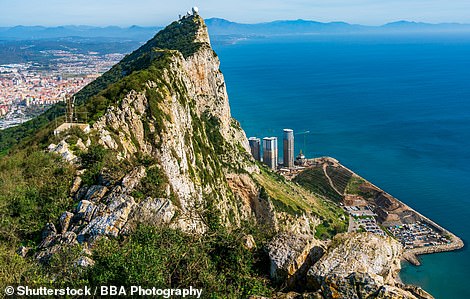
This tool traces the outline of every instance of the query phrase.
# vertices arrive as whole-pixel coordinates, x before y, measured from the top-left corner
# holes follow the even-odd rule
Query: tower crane
[[[303,135],[304,139],[303,137],[303,147],[300,151],[300,153],[304,152],[305,154],[306,150],[306,138],[309,133],[310,135],[310,131],[308,130],[306,131],[304,131],[295,133],[295,135]]]

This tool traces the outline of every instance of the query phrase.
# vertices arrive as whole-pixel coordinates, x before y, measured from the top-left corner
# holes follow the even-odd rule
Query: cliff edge
[[[231,115],[224,78],[219,68],[219,59],[211,47],[207,29],[202,18],[194,13],[172,23],[76,95],[77,115],[88,115],[64,130],[57,130],[54,122],[34,130],[0,164],[12,174],[12,178],[3,176],[0,184],[13,203],[9,204],[2,196],[2,212],[9,217],[4,223],[15,223],[8,228],[2,224],[1,237],[15,245],[22,245],[17,252],[27,261],[47,269],[44,280],[59,283],[86,282],[96,284],[149,284],[162,287],[196,285],[207,288],[207,297],[238,298],[261,293],[271,296],[276,289],[314,292],[323,298],[430,298],[395,281],[401,248],[394,240],[366,234],[347,234],[331,237],[346,230],[346,215],[331,199],[307,190],[275,173],[253,160],[244,131]],[[9,284],[23,282],[30,273],[23,269],[17,280],[7,280]],[[18,196],[19,189],[12,187],[14,180],[25,186],[24,198]],[[43,232],[28,228],[33,218],[35,227],[44,226]],[[27,267],[36,276],[41,268]]]

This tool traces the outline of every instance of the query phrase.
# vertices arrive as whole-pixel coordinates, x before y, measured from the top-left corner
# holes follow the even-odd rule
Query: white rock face
[[[346,233],[335,236],[326,252],[307,272],[306,287],[313,290],[320,289],[323,298],[388,298],[429,299],[433,297],[418,287],[403,285],[396,280],[400,267],[400,261],[403,249],[400,243],[390,237],[384,237],[369,233]]]
[[[80,241],[82,237],[106,235],[117,237],[120,231],[126,223],[129,215],[132,209],[135,205],[135,200],[131,197],[122,196],[117,198],[109,204],[106,212],[102,215],[93,218],[90,222],[85,228],[81,230],[78,236]]]
[[[403,250],[401,244],[390,237],[384,237],[368,233],[359,233],[355,234],[342,234],[335,237],[327,253],[309,270],[309,274],[323,276],[335,274],[342,277],[345,277],[353,273],[369,273],[379,284],[390,283],[394,283],[401,266],[400,259]]]
[[[72,150],[70,150],[68,143],[64,140],[63,140],[57,145],[53,144],[49,145],[48,150],[55,153],[59,154],[62,158],[68,162],[75,162],[77,159]]]
[[[140,151],[157,159],[170,184],[170,191],[174,192],[178,199],[179,218],[174,222],[185,231],[195,231],[201,234],[205,230],[198,210],[209,195],[222,213],[223,222],[227,224],[239,224],[242,220],[252,216],[253,212],[248,204],[241,202],[235,198],[227,182],[227,176],[239,176],[231,173],[234,169],[243,169],[248,172],[257,171],[257,167],[250,161],[249,146],[245,134],[236,121],[232,119],[223,75],[219,69],[220,62],[211,47],[207,30],[201,19],[196,17],[195,22],[202,22],[195,36],[195,42],[200,44],[199,50],[186,58],[177,51],[167,51],[172,55],[167,68],[161,70],[161,80],[154,82],[150,81],[146,83],[147,91],[152,90],[163,98],[157,105],[161,115],[151,115],[150,104],[145,92],[130,91],[118,106],[110,107],[104,116],[93,125],[93,130],[99,132],[100,143],[109,148],[120,152],[119,157],[128,158]],[[204,118],[211,118],[218,122],[218,131],[224,143],[224,150],[208,155],[200,149],[205,146],[213,147],[206,132]],[[254,182],[248,177],[244,177],[242,181],[247,186],[253,186]],[[232,168],[226,167],[221,163],[225,163]]]
[[[158,199],[147,198],[142,202],[135,207],[130,215],[127,223],[125,229],[130,232],[135,228],[137,224],[142,224],[154,226],[158,226],[170,223],[174,216],[176,211],[176,209],[171,202],[167,199]]]
[[[123,188],[122,192],[128,192],[133,190],[140,182],[146,175],[146,171],[145,167],[141,166],[139,166],[133,170],[123,178],[121,184]]]
[[[268,245],[268,253],[270,260],[270,275],[273,280],[279,283],[287,283],[288,286],[293,287],[297,280],[301,280],[310,266],[314,264],[324,253],[326,248],[324,243],[315,239],[310,235],[303,235],[288,233],[281,233],[274,238]]]

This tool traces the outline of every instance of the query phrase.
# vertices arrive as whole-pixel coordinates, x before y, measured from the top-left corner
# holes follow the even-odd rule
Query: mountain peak
[[[206,25],[203,19],[198,14],[181,17],[178,21],[175,21],[156,34],[155,37],[148,41],[147,43],[153,47],[157,48],[173,50],[178,50],[186,57],[194,53],[200,46],[205,44],[210,46],[210,40]]]

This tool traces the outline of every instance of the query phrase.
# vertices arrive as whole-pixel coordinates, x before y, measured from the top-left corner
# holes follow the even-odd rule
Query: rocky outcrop
[[[270,261],[270,275],[273,280],[279,284],[284,284],[291,288],[302,282],[308,269],[325,253],[325,246],[322,242],[315,239],[309,235],[297,235],[285,233],[281,233],[274,238],[268,245],[268,253]]]
[[[282,289],[301,291],[301,293],[294,292],[278,293],[272,296],[271,299],[284,298],[360,299],[364,298],[423,299],[432,299],[433,297],[419,287],[406,285],[396,280],[400,265],[402,247],[398,242],[389,237],[384,237],[368,233],[349,233],[337,235],[327,246],[309,236],[293,234],[280,234],[274,238],[268,246],[271,265],[271,277],[282,285]]]
[[[158,226],[170,223],[174,216],[175,216],[176,210],[175,206],[171,202],[170,200],[158,198],[156,199],[151,198],[147,198],[136,207],[129,216],[127,224],[125,229],[130,232],[139,224],[142,224],[154,226]]]
[[[389,237],[382,237],[374,234],[366,233],[364,234],[358,233],[356,234],[342,234],[335,236],[325,256],[309,270],[308,275],[313,278],[317,277],[321,280],[328,275],[336,275],[339,277],[346,277],[353,273],[368,273],[378,284],[393,283],[400,269],[400,258],[403,250],[401,245],[395,240]]]
[[[50,144],[48,148],[49,151],[58,154],[65,160],[68,162],[75,162],[77,161],[77,157],[70,148],[70,145],[64,140],[62,140],[59,144],[55,145],[56,144]]]
[[[323,298],[412,298],[433,298],[423,291],[421,294],[418,287],[412,292],[403,285],[397,282],[396,278],[400,269],[400,261],[402,253],[402,247],[397,241],[389,237],[384,237],[368,233],[349,233],[335,236],[325,254],[307,272],[307,288],[315,290],[320,288]]]
[[[155,199],[149,198],[137,203],[131,193],[145,175],[145,169],[138,167],[127,174],[117,185],[108,187],[96,185],[90,186],[81,186],[79,193],[83,195],[76,195],[81,199],[73,212],[65,211],[59,219],[59,230],[51,223],[47,225],[43,232],[43,239],[36,256],[39,260],[46,261],[64,245],[89,244],[101,236],[110,236],[114,237],[127,232],[141,223],[151,225],[169,224],[175,213],[175,208],[168,199]],[[79,261],[79,265],[88,265],[92,262],[85,258]]]

